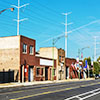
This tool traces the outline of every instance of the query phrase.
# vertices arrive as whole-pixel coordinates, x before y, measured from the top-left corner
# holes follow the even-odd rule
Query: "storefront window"
[[[37,75],[39,75],[40,71],[40,68],[37,68],[37,73],[36,71]]]
[[[41,74],[43,77],[43,68],[41,68]]]

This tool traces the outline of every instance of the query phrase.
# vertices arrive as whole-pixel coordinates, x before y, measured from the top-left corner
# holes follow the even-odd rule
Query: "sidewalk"
[[[20,82],[14,83],[6,83],[2,84],[1,82],[0,87],[1,88],[11,87],[24,86],[36,85],[45,84],[50,84],[57,83],[70,82],[79,82],[77,81],[81,82],[79,81],[85,81],[94,80],[94,78],[89,78],[85,79],[79,79],[81,80],[77,79],[70,79],[64,80],[60,80],[56,81],[58,80],[52,81],[37,81],[31,82],[19,83]]]

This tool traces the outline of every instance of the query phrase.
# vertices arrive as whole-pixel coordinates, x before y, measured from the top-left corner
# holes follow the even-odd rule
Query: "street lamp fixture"
[[[79,50],[78,54],[79,52],[79,60],[80,58],[80,52],[81,54],[81,58],[83,58],[83,57],[82,53],[84,49],[89,48],[91,47],[88,46],[86,47],[84,47],[80,49]]]
[[[1,9],[0,14],[5,11],[9,9],[12,11],[14,11],[14,8],[8,8],[3,10],[2,11]]]

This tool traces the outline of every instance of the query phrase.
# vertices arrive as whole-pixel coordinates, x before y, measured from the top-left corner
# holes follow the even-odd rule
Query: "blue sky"
[[[84,47],[90,46],[90,48],[84,49],[83,53],[83,57],[93,57],[94,47],[94,41],[93,37],[96,36],[100,36],[100,0],[20,0],[21,5],[26,4],[24,3],[29,3],[31,4],[27,6],[20,9],[20,19],[27,18],[29,19],[20,23],[20,35],[23,35],[32,38],[36,40],[36,50],[38,51],[40,47],[52,47],[52,38],[59,35],[64,34],[65,28],[63,24],[61,24],[65,22],[65,16],[61,14],[67,12],[73,12],[69,15],[68,16],[68,23],[72,22],[73,24],[68,26],[68,31],[70,31],[86,24],[86,26],[73,32],[68,34],[68,57],[76,58],[78,54],[78,49],[80,49]],[[0,15],[0,36],[10,36],[17,35],[17,23],[12,20],[17,18],[17,9],[15,8],[14,12],[12,12],[9,10],[8,10],[4,12]],[[10,5],[17,5],[17,0],[8,0],[10,1],[4,0],[0,0],[0,10],[4,10],[2,9],[13,7]],[[58,48],[63,48],[64,50],[64,37],[63,37],[56,42],[55,46]],[[97,51],[97,56],[99,56],[100,54],[99,49]],[[96,41],[100,42],[98,37]],[[87,25],[89,23],[93,23],[89,25]],[[100,48],[98,44],[97,47],[98,48]],[[51,39],[48,41],[46,40]]]

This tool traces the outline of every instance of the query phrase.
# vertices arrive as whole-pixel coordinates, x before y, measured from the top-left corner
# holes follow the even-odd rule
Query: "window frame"
[[[31,45],[29,47],[29,53],[30,55],[34,55],[34,47],[35,46]]]
[[[40,76],[40,68],[38,66],[36,69],[36,76]],[[39,73],[38,71],[39,68]]]
[[[27,44],[23,43],[23,51],[22,49],[23,54],[27,54]]]

